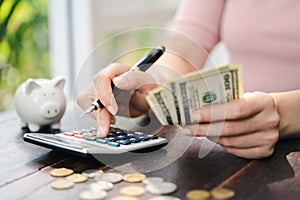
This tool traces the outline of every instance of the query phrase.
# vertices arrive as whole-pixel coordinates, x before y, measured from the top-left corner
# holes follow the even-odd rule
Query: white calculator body
[[[118,154],[133,151],[139,150],[146,149],[150,147],[159,147],[167,144],[167,140],[161,137],[136,131],[123,130],[114,128],[111,128],[110,132],[107,137],[103,138],[96,138],[96,129],[92,128],[90,129],[86,129],[60,133],[53,134],[45,133],[25,133],[23,137],[25,141],[41,146],[53,149],[57,149],[61,150],[70,151],[74,153],[85,154],[85,155],[90,154],[92,155],[97,154]]]

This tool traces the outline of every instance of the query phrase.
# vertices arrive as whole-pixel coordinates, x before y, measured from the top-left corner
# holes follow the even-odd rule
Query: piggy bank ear
[[[52,78],[52,82],[54,87],[59,87],[57,88],[63,89],[65,84],[65,79],[62,77],[57,77],[53,79]]]
[[[36,82],[34,79],[28,79],[25,84],[25,91],[27,95],[29,94],[34,90],[40,88],[40,87]]]

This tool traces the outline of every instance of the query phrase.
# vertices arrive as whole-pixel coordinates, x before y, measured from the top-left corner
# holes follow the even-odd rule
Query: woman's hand
[[[279,138],[279,129],[280,117],[278,113],[276,103],[270,94],[259,92],[245,94],[243,99],[231,101],[221,105],[215,105],[201,109],[195,113],[194,119],[201,123],[197,125],[187,126],[184,132],[197,136],[205,136],[221,145],[225,151],[237,156],[250,159],[268,157],[274,152],[274,148]]]
[[[109,131],[110,124],[115,122],[114,116],[116,113],[127,116],[135,117],[145,113],[150,109],[145,99],[147,92],[157,86],[153,77],[148,73],[137,71],[129,71],[130,67],[116,63],[114,63],[109,66],[94,76],[93,82],[85,93],[77,98],[77,102],[84,110],[89,107],[92,102],[96,99],[100,99],[105,107],[91,114],[96,118],[98,125],[98,131],[97,136],[105,137]],[[113,82],[116,88],[123,90],[116,97],[113,95],[111,84]]]

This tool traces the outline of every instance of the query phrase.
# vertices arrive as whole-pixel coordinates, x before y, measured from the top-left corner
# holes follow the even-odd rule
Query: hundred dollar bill
[[[160,122],[164,125],[169,125],[178,124],[178,115],[180,118],[179,107],[180,106],[177,106],[177,110],[175,105],[176,104],[178,104],[177,102],[173,103],[173,98],[177,99],[176,95],[174,94],[173,93],[172,89],[167,83],[167,85],[159,87],[155,89],[151,90],[146,98],[150,105],[150,106],[154,113],[158,113],[156,115]],[[151,107],[151,104],[157,104],[156,108]],[[167,124],[164,123],[167,122]]]
[[[169,116],[165,115],[161,105],[159,103],[156,98],[154,94],[160,90],[164,90],[163,89],[162,87],[159,87],[155,89],[150,91],[148,95],[147,94],[146,99],[151,109],[154,113],[155,115],[162,125],[168,125],[167,117]]]
[[[160,108],[162,111],[164,117],[169,125],[173,125],[173,121],[170,113],[170,108],[166,105],[169,105],[165,102],[167,102],[168,96],[167,97],[166,92],[169,90],[167,90],[164,88],[160,88],[160,90],[154,93],[154,97],[155,97],[158,104],[159,104]]]
[[[174,120],[174,124],[179,125],[181,124],[181,120],[179,104],[176,92],[176,86],[175,82],[170,82],[168,85],[171,90],[171,94],[168,100],[168,104],[170,105],[171,112],[170,110],[171,114],[171,115]]]
[[[228,67],[223,67],[216,71],[212,71],[208,73],[198,74],[193,75],[188,77],[183,81],[176,82],[177,86],[178,94],[178,98],[182,102],[179,104],[181,108],[181,117],[183,125],[188,124],[198,123],[197,121],[193,121],[192,115],[195,111],[208,105],[224,103],[233,99],[237,99],[239,93],[236,89],[236,75],[238,68]]]
[[[199,72],[197,71],[187,74],[172,81],[166,84],[169,87],[159,87],[149,92],[147,99],[150,106],[156,105],[156,111],[154,111],[159,120],[163,125],[170,124],[182,125],[198,123],[192,119],[192,114],[197,110],[208,105],[223,103],[235,99],[241,98],[243,91],[241,66],[226,65],[220,67]]]

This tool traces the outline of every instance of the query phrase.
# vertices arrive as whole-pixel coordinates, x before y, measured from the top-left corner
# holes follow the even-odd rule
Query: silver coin
[[[159,195],[164,194],[168,194],[174,192],[177,188],[177,187],[174,183],[168,182],[163,182],[161,183],[151,184],[146,186],[146,190],[151,193],[153,194],[157,194]]]
[[[158,196],[154,197],[149,199],[150,200],[180,200],[180,198],[169,196]]]
[[[124,177],[120,174],[116,173],[103,173],[102,175],[94,177],[94,179],[96,182],[100,181],[104,181],[112,183],[116,183],[121,181],[123,178]]]
[[[92,183],[87,187],[91,190],[106,190],[104,191],[111,190],[113,188],[113,184],[110,182],[103,181],[99,181],[95,183]]]
[[[163,178],[159,177],[148,177],[146,178],[141,182],[147,185],[152,184],[160,183],[164,181]]]
[[[102,190],[95,191],[93,190],[88,190],[81,192],[79,196],[81,198],[79,199],[86,200],[101,200],[106,198],[107,196],[107,192],[106,192]]]
[[[82,174],[83,174],[90,178],[94,178],[94,177],[102,175],[104,172],[102,170],[96,169],[89,169],[82,172]]]

